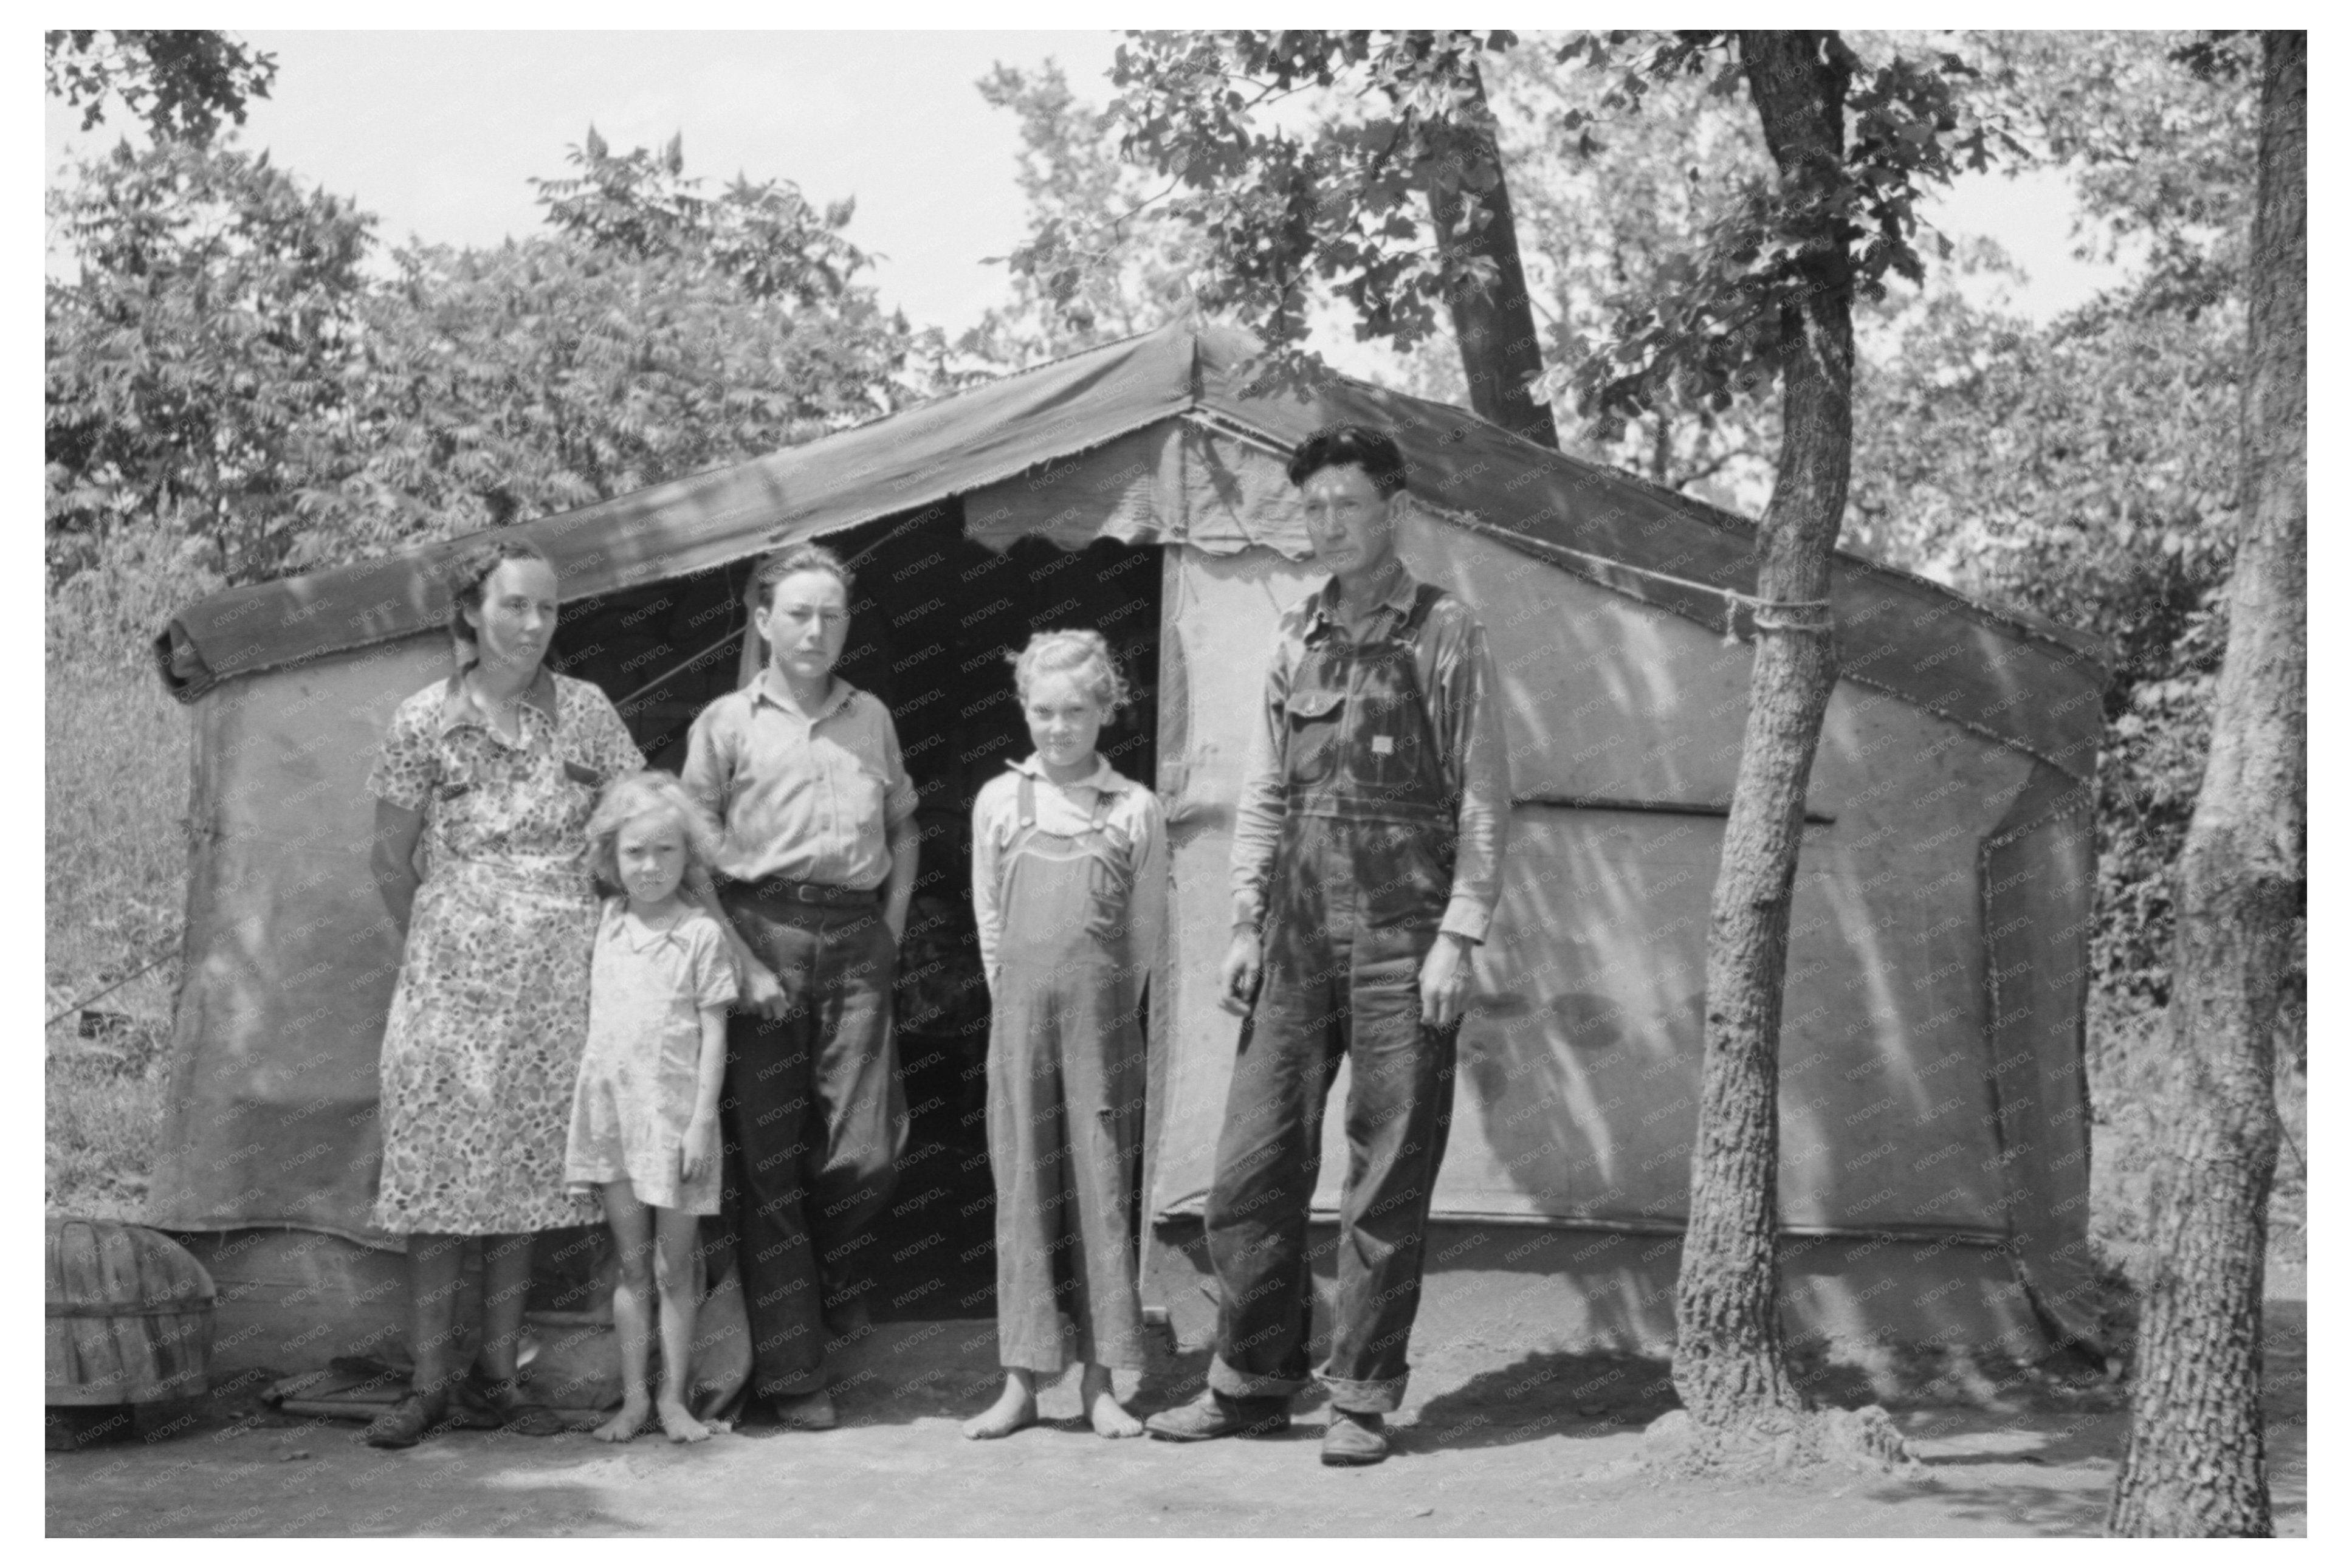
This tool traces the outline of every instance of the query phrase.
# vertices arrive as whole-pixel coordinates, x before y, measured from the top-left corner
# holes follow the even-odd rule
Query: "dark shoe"
[[[837,1412],[828,1391],[820,1389],[810,1394],[773,1395],[770,1401],[777,1424],[788,1429],[809,1431],[833,1430],[838,1424]]]
[[[1350,1411],[1333,1406],[1322,1442],[1321,1462],[1328,1466],[1366,1466],[1380,1463],[1389,1455],[1389,1443],[1385,1434],[1382,1414]]]
[[[405,1448],[415,1446],[428,1431],[448,1425],[445,1416],[436,1415],[429,1407],[424,1396],[412,1393],[402,1397],[391,1409],[371,1422],[362,1436],[368,1446],[387,1449]]]
[[[1189,1404],[1153,1414],[1145,1420],[1146,1432],[1154,1437],[1179,1442],[1199,1441],[1234,1436],[1266,1436],[1287,1429],[1290,1421],[1288,1399],[1284,1396],[1233,1397],[1210,1389]]]
[[[837,1299],[822,1309],[822,1319],[829,1338],[835,1342],[855,1341],[867,1336],[872,1331],[873,1323],[866,1292]]]
[[[571,1425],[549,1407],[529,1399],[521,1392],[519,1379],[495,1382],[477,1373],[468,1375],[462,1386],[453,1424],[486,1429],[498,1429],[525,1436],[548,1436],[571,1430]]]

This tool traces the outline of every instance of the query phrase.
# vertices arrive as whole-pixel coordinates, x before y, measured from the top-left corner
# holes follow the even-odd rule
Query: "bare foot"
[[[616,1444],[630,1441],[643,1426],[649,1413],[649,1402],[641,1394],[632,1397],[626,1397],[619,1413],[594,1429],[593,1436],[599,1441]]]
[[[682,1402],[664,1397],[656,1401],[656,1409],[662,1429],[673,1443],[690,1443],[705,1440],[711,1436],[710,1429],[692,1416]]]
[[[1108,1369],[1090,1364],[1082,1373],[1081,1397],[1091,1426],[1097,1435],[1107,1438],[1139,1437],[1145,1430],[1142,1423],[1117,1402]]]
[[[1035,1423],[1037,1415],[1033,1382],[1021,1376],[1008,1376],[1007,1384],[996,1402],[984,1412],[962,1424],[962,1435],[969,1439],[982,1440],[1002,1438]]]

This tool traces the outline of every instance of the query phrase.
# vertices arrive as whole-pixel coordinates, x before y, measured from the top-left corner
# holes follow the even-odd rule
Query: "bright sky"
[[[787,177],[814,202],[856,198],[851,238],[886,258],[874,276],[882,296],[916,323],[961,331],[1004,296],[1004,270],[982,259],[1005,254],[1022,238],[1023,205],[1013,182],[1017,135],[1012,115],[988,108],[972,85],[996,61],[1029,68],[1058,58],[1081,98],[1105,101],[1116,32],[670,33],[257,32],[242,35],[278,58],[272,98],[253,107],[242,140],[271,151],[277,163],[378,215],[381,238],[488,245],[538,226],[529,177],[555,177],[592,121],[615,149],[658,144],[682,132],[687,170],[711,179]],[[2072,205],[2059,176],[1969,181],[1940,204],[1935,220],[1956,233],[1991,233],[2026,267],[2032,279],[2011,303],[2040,320],[2081,300],[2106,275],[2069,257]],[[47,166],[112,142],[115,122],[82,134],[73,113],[47,106]]]

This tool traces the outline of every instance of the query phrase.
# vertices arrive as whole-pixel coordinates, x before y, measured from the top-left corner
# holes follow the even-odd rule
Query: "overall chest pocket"
[[[1428,722],[1415,691],[1391,668],[1373,671],[1360,690],[1353,731],[1348,741],[1349,771],[1357,783],[1391,794],[1410,791],[1422,777],[1429,760]]]
[[[1087,870],[1087,931],[1104,942],[1122,940],[1129,921],[1129,910],[1134,890],[1132,876],[1129,868],[1130,850],[1124,835],[1108,829],[1088,847]]]
[[[1285,772],[1289,782],[1314,783],[1329,777],[1337,764],[1347,698],[1346,691],[1318,688],[1291,692],[1286,703]]]

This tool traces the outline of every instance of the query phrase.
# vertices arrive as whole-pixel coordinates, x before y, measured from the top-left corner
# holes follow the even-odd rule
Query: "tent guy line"
[[[70,1004],[47,1018],[45,1027],[52,1026],[68,1016],[120,988],[123,985],[159,966],[169,959],[185,933],[184,926],[164,941],[155,957],[139,968]]]

